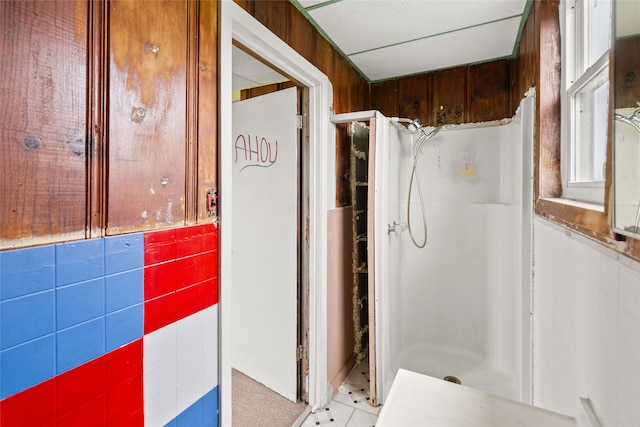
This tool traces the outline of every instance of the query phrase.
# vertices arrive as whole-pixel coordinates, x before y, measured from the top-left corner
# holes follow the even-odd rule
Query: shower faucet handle
[[[395,220],[392,224],[388,224],[388,235],[392,234],[390,233],[392,232],[396,233],[405,231],[407,228],[407,224],[405,223],[397,223]]]

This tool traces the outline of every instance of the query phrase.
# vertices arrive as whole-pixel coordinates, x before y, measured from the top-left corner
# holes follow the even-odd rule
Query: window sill
[[[578,208],[583,209],[595,211],[603,213],[605,212],[604,205],[576,200],[563,198],[542,198],[541,200],[549,201],[553,203],[564,204]]]
[[[557,198],[541,198],[536,201],[535,210],[536,214],[543,217],[564,227],[575,231],[605,243],[610,244],[616,241],[616,236],[611,229],[608,214],[603,206],[596,204],[581,202],[569,199]]]
[[[597,241],[615,251],[640,262],[640,239],[622,236],[614,233],[610,225],[608,214],[600,205],[559,198],[541,198],[536,202],[535,211],[536,215],[555,223],[564,228],[581,234]]]

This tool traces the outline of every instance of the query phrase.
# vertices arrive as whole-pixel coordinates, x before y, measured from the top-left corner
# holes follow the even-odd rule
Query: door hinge
[[[302,115],[296,115],[296,128],[299,129],[303,129],[303,119]]]
[[[299,345],[296,350],[296,361],[299,361],[303,359],[303,346],[301,345]]]

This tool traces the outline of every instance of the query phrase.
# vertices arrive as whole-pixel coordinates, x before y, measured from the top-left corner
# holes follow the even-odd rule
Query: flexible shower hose
[[[407,206],[407,226],[411,240],[416,247],[420,249],[425,247],[427,242],[428,233],[426,216],[422,191],[417,165],[418,163],[418,157],[424,143],[429,138],[422,138],[422,137],[417,140],[415,145],[416,147],[413,157],[413,166],[409,186]],[[411,221],[411,197],[414,178],[418,189],[419,200],[423,222],[424,239],[421,244],[417,242],[414,236]]]

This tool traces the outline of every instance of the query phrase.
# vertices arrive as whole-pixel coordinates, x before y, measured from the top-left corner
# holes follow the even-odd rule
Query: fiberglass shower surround
[[[411,170],[411,176],[409,182],[407,200],[407,204],[411,199],[414,183],[417,189],[422,223],[423,238],[419,243],[416,239],[411,220],[411,209],[407,210],[406,224],[395,222],[388,227],[388,233],[407,230],[412,243],[420,250],[426,246],[428,238],[428,227],[426,215],[424,207],[424,201],[421,182],[419,174],[418,165],[419,156],[421,155],[423,146],[433,137],[437,135],[442,129],[449,129],[457,125],[443,125],[435,128],[427,133],[423,128],[422,123],[417,119],[408,119],[395,117],[391,119],[390,123],[402,131],[404,131],[403,127],[396,125],[399,123],[408,123],[406,129],[412,134],[418,134],[417,140],[411,144],[412,148],[411,158],[413,159]]]
[[[375,268],[376,272],[375,294],[377,397],[383,405],[398,369],[403,368],[439,378],[450,376],[459,378],[462,384],[512,399],[530,403],[530,322],[529,315],[531,273],[532,161],[534,97],[524,98],[515,117],[498,121],[439,128],[423,128],[413,120],[387,119],[385,138],[376,142]],[[422,249],[417,248],[408,232],[409,218],[417,241],[422,244],[427,235],[420,235],[420,214],[428,224],[428,244]],[[407,198],[412,179],[414,188],[421,187]]]

